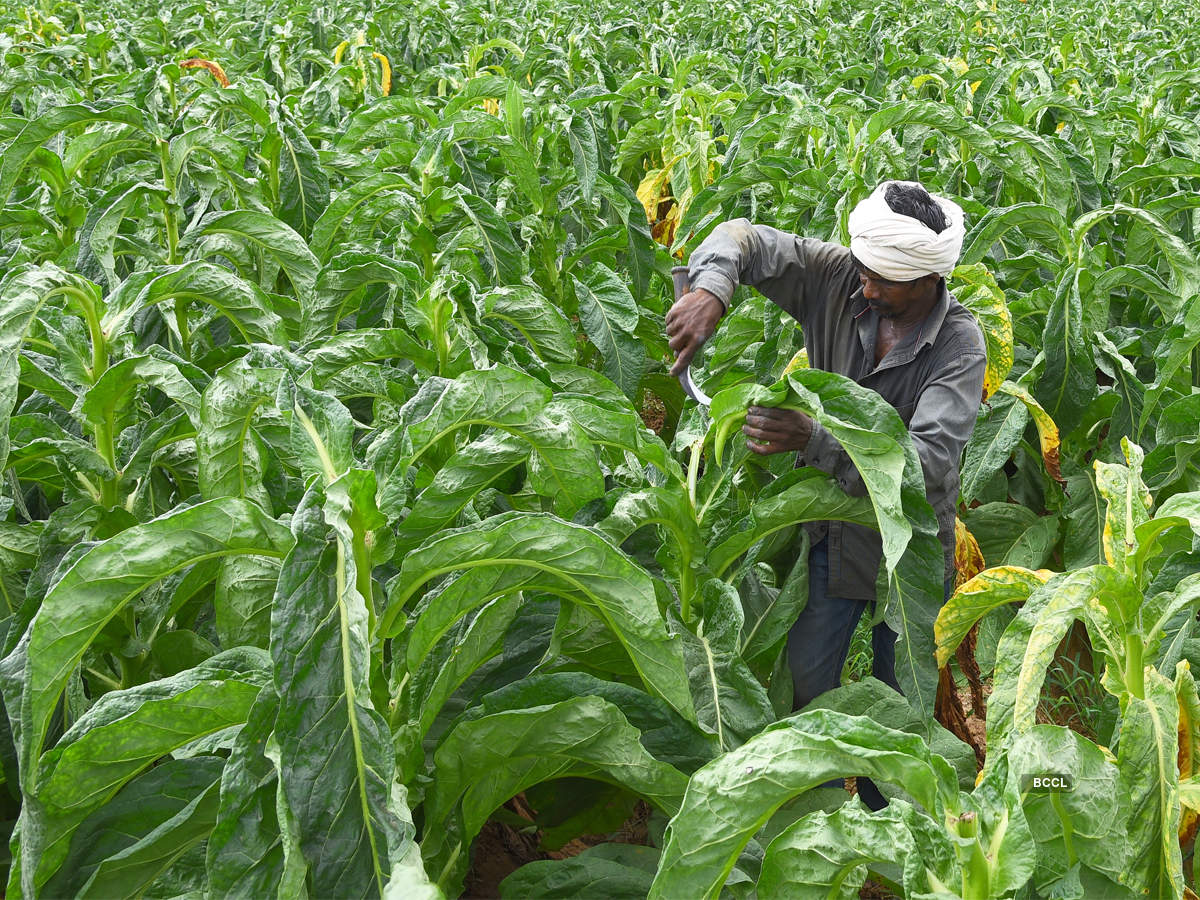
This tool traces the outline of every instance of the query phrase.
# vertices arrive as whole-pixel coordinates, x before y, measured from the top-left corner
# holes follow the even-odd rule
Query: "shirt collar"
[[[915,347],[928,345],[932,346],[943,325],[949,311],[951,298],[943,277],[941,284],[940,291],[934,305],[927,316],[918,326],[915,338],[911,339]],[[854,319],[859,322],[860,329],[868,325],[874,325],[878,318],[864,297],[861,286],[850,295],[850,307]],[[908,344],[910,339],[906,339],[904,343]]]

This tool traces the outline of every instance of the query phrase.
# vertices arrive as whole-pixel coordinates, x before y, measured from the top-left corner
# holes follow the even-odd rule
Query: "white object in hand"
[[[707,407],[711,406],[711,398],[702,391],[692,380],[690,367],[683,372],[678,377],[684,391],[687,395],[701,405]]]

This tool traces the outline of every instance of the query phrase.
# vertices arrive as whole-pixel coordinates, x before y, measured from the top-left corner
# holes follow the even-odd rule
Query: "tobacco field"
[[[1200,467],[1200,6],[1071,0],[684,1],[652,6],[609,0],[372,0],[364,2],[0,0],[0,811],[4,897],[778,898],[916,898],[1182,898],[1191,894],[1200,794]],[[988,346],[986,396],[962,463],[958,589],[943,609],[941,548],[916,452],[896,411],[868,388],[807,366],[802,334],[784,312],[745,287],[694,367],[712,411],[683,397],[663,328],[673,298],[670,272],[718,222],[737,217],[842,242],[851,208],[885,178],[915,179],[964,206],[969,232],[949,288],[979,318]],[[897,645],[901,697],[870,677],[862,626],[841,687],[794,714],[784,641],[807,595],[805,522],[832,518],[874,526],[884,538],[879,589]],[[739,430],[748,402],[802,408],[838,438],[864,474],[869,496],[848,497],[828,475],[746,450]],[[870,776],[892,802],[877,813],[830,779]],[[1035,790],[1030,775],[1067,774],[1070,791]]]

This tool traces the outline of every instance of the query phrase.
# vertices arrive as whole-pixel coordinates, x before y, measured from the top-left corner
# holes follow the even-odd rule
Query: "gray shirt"
[[[865,299],[848,248],[737,219],[720,224],[690,256],[688,277],[693,289],[707,289],[728,306],[736,285],[748,283],[795,318],[802,326],[811,367],[842,374],[880,394],[899,414],[909,430],[924,471],[927,495],[939,521],[939,537],[944,547],[946,578],[954,573],[955,513],[959,490],[959,462],[964,447],[973,430],[982,397],[986,360],[984,338],[975,317],[944,288],[929,316],[875,365],[875,349],[879,318]],[[829,595],[874,601],[877,570],[883,553],[878,531],[843,522],[821,522],[807,527],[815,541],[828,534]],[[832,474],[847,493],[858,496],[866,494],[864,482],[845,451],[828,431],[815,422],[812,435],[798,462]]]

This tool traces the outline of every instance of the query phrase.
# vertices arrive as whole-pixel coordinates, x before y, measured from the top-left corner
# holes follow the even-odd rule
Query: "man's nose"
[[[865,277],[860,277],[864,299],[873,300],[878,298],[879,294],[878,287],[873,280]]]

